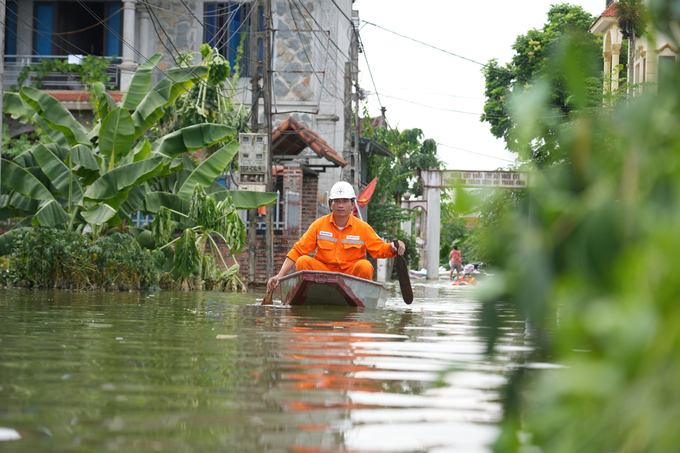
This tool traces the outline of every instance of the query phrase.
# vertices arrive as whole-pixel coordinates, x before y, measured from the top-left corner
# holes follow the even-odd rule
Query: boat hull
[[[387,298],[387,292],[381,284],[342,273],[304,270],[286,276],[279,279],[279,286],[282,305],[301,306],[329,306],[371,308],[380,308],[384,306]]]

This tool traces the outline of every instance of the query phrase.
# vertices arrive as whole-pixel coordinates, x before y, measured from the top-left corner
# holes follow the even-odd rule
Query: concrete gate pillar
[[[441,215],[440,212],[440,206],[441,200],[440,196],[441,184],[441,172],[437,171],[422,171],[423,186],[425,190],[428,205],[427,216],[427,226],[426,241],[427,253],[426,258],[427,280],[439,280],[439,262]]]

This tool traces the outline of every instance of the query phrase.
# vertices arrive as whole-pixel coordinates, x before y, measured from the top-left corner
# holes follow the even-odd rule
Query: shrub
[[[143,285],[154,283],[153,262],[149,251],[143,251],[134,238],[126,234],[116,233],[109,236],[96,237],[92,235],[81,235],[67,230],[44,227],[35,227],[16,235],[9,258],[10,272],[5,274],[3,284],[24,287],[84,290],[102,289],[113,290],[127,290],[138,289]]]

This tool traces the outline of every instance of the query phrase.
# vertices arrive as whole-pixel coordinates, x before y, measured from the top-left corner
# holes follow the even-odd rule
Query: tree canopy
[[[480,120],[490,123],[493,136],[504,139],[508,150],[519,153],[522,160],[535,162],[541,166],[557,161],[564,157],[555,151],[555,131],[567,120],[573,108],[572,101],[573,93],[567,84],[564,73],[551,64],[551,60],[564,51],[569,42],[577,42],[572,48],[578,55],[573,56],[580,63],[572,69],[581,73],[581,77],[600,77],[603,65],[601,46],[603,37],[587,32],[595,18],[580,7],[568,4],[552,5],[548,13],[548,19],[541,29],[529,30],[526,34],[518,36],[512,47],[515,52],[511,62],[502,65],[494,58],[483,70],[486,81],[484,114]],[[544,108],[547,121],[533,130],[531,135],[519,137],[516,132],[517,114],[510,106],[510,99],[525,92],[540,81],[546,82],[551,94]]]

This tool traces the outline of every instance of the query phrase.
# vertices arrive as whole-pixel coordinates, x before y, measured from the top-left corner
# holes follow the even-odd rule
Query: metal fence
[[[41,59],[68,60],[69,56],[65,55],[51,55],[47,56],[25,55],[5,55],[4,60],[5,69],[4,76],[4,89],[9,89],[12,85],[17,84],[19,75],[24,67],[39,64]],[[83,90],[84,84],[77,73],[63,73],[59,71],[52,71],[51,75],[42,78],[42,89]],[[116,64],[111,64],[106,68],[106,72],[110,78],[107,87],[112,85],[115,89],[119,89],[120,85],[120,70]],[[35,71],[30,71],[28,79],[23,83],[26,85],[35,85]]]

